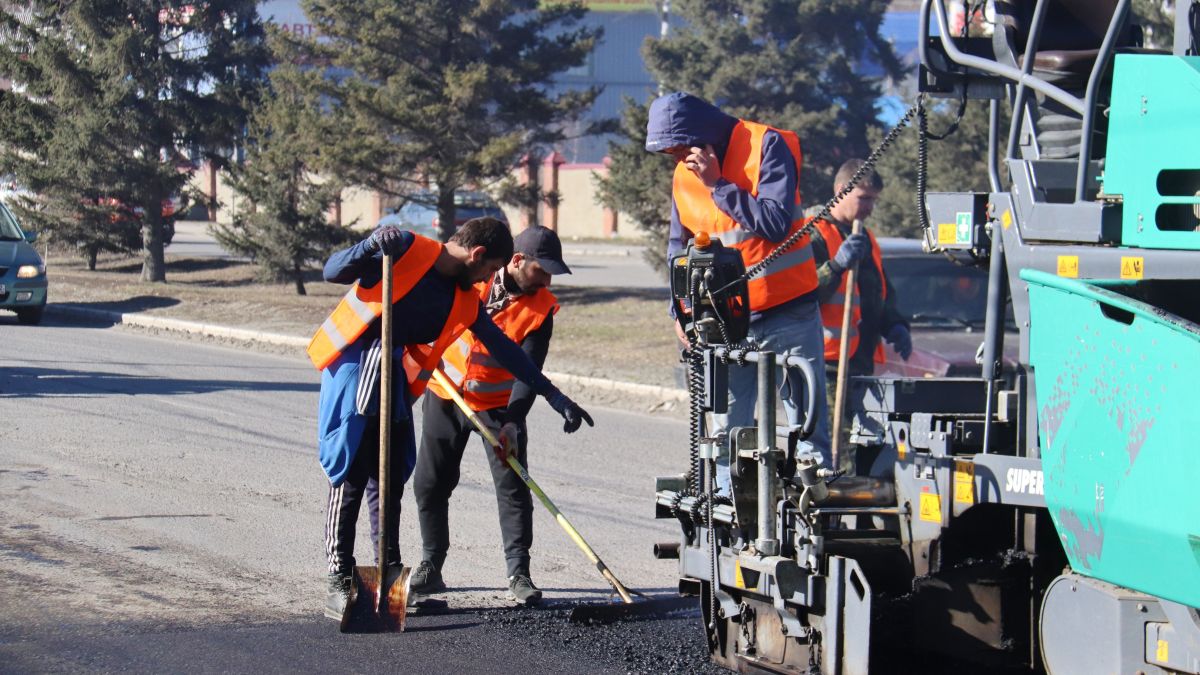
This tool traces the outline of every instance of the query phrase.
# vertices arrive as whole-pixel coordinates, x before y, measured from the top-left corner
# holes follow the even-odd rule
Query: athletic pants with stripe
[[[473,425],[454,403],[427,392],[423,401],[421,446],[413,479],[413,487],[423,543],[423,559],[431,562],[441,570],[449,548],[449,499],[460,478],[460,464],[473,432]],[[498,459],[485,440],[480,444],[489,463],[495,488],[498,512],[508,576],[529,573],[529,552],[532,541],[532,501],[530,491],[518,475]],[[478,413],[485,423],[497,431],[503,423],[503,408]],[[523,427],[518,437],[518,460],[526,466],[527,433]]]
[[[325,533],[325,543],[330,573],[350,574],[356,564],[354,552],[357,518],[365,495],[370,518],[373,560],[378,563],[379,512],[377,479],[379,463],[379,416],[370,416],[360,444],[344,481],[330,488]],[[405,457],[409,455],[408,449],[416,443],[411,416],[405,420],[397,420],[392,429],[390,496],[390,545],[386,557],[388,564],[400,564],[399,539],[399,523],[404,482],[407,477]]]

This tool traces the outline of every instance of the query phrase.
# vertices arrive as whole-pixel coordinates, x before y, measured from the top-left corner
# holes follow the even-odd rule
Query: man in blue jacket
[[[676,161],[667,257],[680,253],[697,232],[704,231],[740,251],[747,267],[756,264],[803,225],[798,209],[799,142],[793,134],[732,117],[713,105],[688,93],[677,92],[657,98],[650,106],[645,150],[672,155]],[[790,375],[785,379],[782,400],[790,425],[800,424],[805,394],[816,398],[816,427],[810,440],[829,462],[830,446],[829,426],[826,416],[822,325],[819,312],[816,271],[807,237],[802,237],[750,284],[751,320],[749,338],[759,348],[782,356],[799,355],[811,361],[817,378],[813,392],[805,392],[798,376]],[[753,426],[757,394],[755,369],[734,367],[729,372],[729,414],[714,416],[715,434],[732,427]],[[718,488],[727,495],[730,489],[728,457],[719,457],[717,471]],[[686,345],[685,335],[676,323],[676,331]],[[758,148],[756,155],[746,148]]]
[[[325,615],[339,621],[348,602],[355,562],[354,547],[357,515],[365,493],[368,498],[373,540],[379,540],[377,495],[378,453],[368,450],[378,446],[378,354],[379,322],[375,321],[322,371],[318,416],[318,436],[321,463],[329,479],[330,491],[325,532],[329,579]],[[394,302],[394,345],[425,345],[436,341],[446,328],[458,287],[464,289],[491,277],[513,254],[513,240],[507,225],[493,218],[478,218],[466,222],[446,244],[436,261],[404,296]],[[482,306],[469,328],[501,365],[543,397],[563,418],[566,433],[575,432],[583,422],[593,425],[589,414],[555,387],[521,349],[495,325]],[[399,261],[414,243],[415,234],[386,225],[358,244],[333,254],[324,266],[325,281],[371,288],[381,281],[383,253]],[[398,537],[402,487],[411,474],[417,457],[410,398],[403,371],[397,366],[392,423],[393,489],[388,507],[393,528],[385,561],[390,565],[400,565]]]

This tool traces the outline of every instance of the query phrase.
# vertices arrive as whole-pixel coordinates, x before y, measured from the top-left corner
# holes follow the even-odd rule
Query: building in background
[[[584,64],[556,76],[553,86],[564,89],[599,86],[604,89],[586,119],[567,135],[574,137],[547,151],[528,166],[513,167],[520,180],[536,180],[545,187],[556,188],[562,197],[557,209],[545,206],[538,218],[542,224],[555,227],[563,237],[641,237],[635,226],[597,204],[594,174],[605,172],[610,136],[581,136],[588,123],[604,119],[620,119],[626,96],[642,103],[656,95],[658,86],[645,67],[640,51],[645,39],[663,34],[662,0],[582,0],[590,11],[583,22],[605,29],[602,39]],[[893,1],[883,23],[883,34],[892,40],[897,53],[905,64],[911,63],[917,44],[918,3],[913,0]],[[310,38],[316,33],[314,25],[306,18],[298,0],[268,0],[259,4],[259,12],[265,21],[294,34]],[[334,219],[371,228],[383,214],[383,201],[372,192],[347,190]],[[206,168],[197,173],[194,185],[223,204],[214,217],[226,222],[239,207],[237,200],[221,179]],[[899,90],[893,90],[881,103],[881,118],[888,123],[899,104]],[[505,209],[515,228],[523,226],[529,218],[515,209]],[[962,1],[950,3],[959,7],[960,17]],[[879,67],[866,62],[864,68]]]

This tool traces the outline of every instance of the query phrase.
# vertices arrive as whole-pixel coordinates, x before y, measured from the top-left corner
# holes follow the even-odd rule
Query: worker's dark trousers
[[[470,420],[452,402],[426,392],[422,410],[422,435],[413,484],[423,544],[423,557],[441,570],[449,548],[449,528],[448,521],[449,499],[460,478],[460,464],[473,430]],[[485,440],[482,445],[490,466],[496,491],[498,511],[508,575],[529,574],[529,551],[532,541],[532,503],[529,489],[515,472],[497,458]],[[485,423],[497,431],[503,422],[503,408],[479,413]],[[523,465],[526,461],[527,437],[526,429],[522,428],[518,440],[518,459]]]
[[[330,573],[350,574],[356,564],[354,553],[357,518],[365,495],[371,524],[372,558],[378,563],[379,512],[377,476],[379,463],[379,416],[370,416],[358,449],[344,481],[336,486],[331,486],[327,514],[325,541]],[[391,527],[390,546],[386,557],[389,564],[399,564],[399,522],[404,482],[407,474],[405,463],[406,451],[414,441],[413,423],[410,416],[407,420],[397,420],[392,431],[391,477],[389,498]]]

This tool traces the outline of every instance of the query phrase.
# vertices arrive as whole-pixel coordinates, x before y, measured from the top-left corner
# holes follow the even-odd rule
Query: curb
[[[635,253],[632,247],[577,247],[569,245],[563,245],[563,251],[564,257],[572,257],[576,256],[585,257],[632,257]]]
[[[59,303],[48,303],[45,310],[52,315],[85,317],[114,324],[156,329],[228,339],[245,342],[255,342],[303,349],[308,346],[310,340],[302,337],[236,328],[175,319],[162,318],[135,312],[125,313],[100,310]],[[553,381],[601,392],[615,392],[653,398],[662,401],[686,402],[689,398],[686,390],[563,373],[546,371],[545,375]]]

